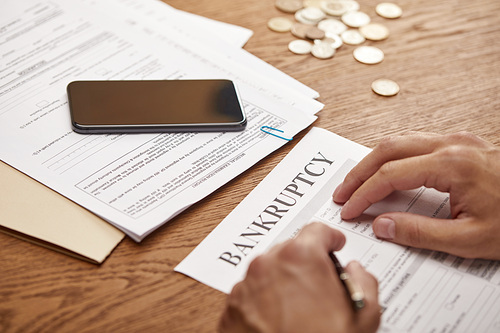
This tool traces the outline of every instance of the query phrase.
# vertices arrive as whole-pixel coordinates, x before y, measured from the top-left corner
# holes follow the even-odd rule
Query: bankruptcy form
[[[312,221],[318,221],[344,232],[347,244],[335,254],[344,265],[353,259],[358,261],[379,280],[379,302],[383,310],[380,332],[498,332],[500,328],[500,261],[464,259],[443,253],[397,245],[376,238],[371,227],[374,217],[386,211],[404,211],[447,219],[450,213],[449,196],[433,189],[421,188],[415,190],[396,192],[368,209],[361,217],[351,221],[343,221],[340,217],[340,206],[331,201],[333,191],[353,166],[368,153],[369,149],[320,128],[313,128],[251,193],[174,269],[222,292],[229,293],[234,285],[243,279],[249,264],[254,258],[276,244],[294,237],[303,226]]]
[[[111,17],[80,0],[22,1],[8,0],[2,4],[3,9],[0,15],[0,44],[1,56],[0,81],[0,159],[100,216],[122,230],[138,242],[155,229],[248,168],[287,142],[259,131],[263,125],[279,128],[291,137],[316,120],[314,114],[322,108],[322,104],[283,83],[265,77],[265,73],[253,72],[235,60],[231,61],[174,30],[157,32],[159,26],[143,24],[139,30],[134,22],[127,23],[123,17]],[[80,135],[71,131],[66,85],[73,80],[194,79],[222,78],[234,80],[239,88],[248,121],[247,129],[243,132],[109,135]]]

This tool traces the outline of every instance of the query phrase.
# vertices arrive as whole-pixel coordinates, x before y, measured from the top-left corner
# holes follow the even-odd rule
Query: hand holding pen
[[[342,233],[321,223],[313,223],[304,227],[297,237],[275,246],[265,254],[258,257],[251,263],[244,280],[236,285],[227,299],[226,308],[221,319],[219,328],[221,332],[245,332],[252,331],[263,332],[375,332],[380,322],[380,308],[378,304],[378,285],[376,279],[357,262],[350,263],[344,268],[338,263],[339,268],[332,264],[331,252],[340,250],[344,246],[345,238]],[[352,283],[357,284],[352,288]]]
[[[352,278],[349,273],[347,273],[333,252],[330,252],[329,255],[335,267],[337,273],[346,291],[346,292],[352,303],[353,308],[356,310],[361,310],[364,306],[364,292],[359,286]]]

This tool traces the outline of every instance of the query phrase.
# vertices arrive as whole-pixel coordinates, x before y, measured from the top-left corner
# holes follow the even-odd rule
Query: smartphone
[[[155,80],[133,81],[75,81],[68,84],[67,90],[72,126],[75,132],[86,134],[97,133],[131,133],[176,132],[224,131],[240,131],[244,129],[247,121],[236,87],[232,80]]]

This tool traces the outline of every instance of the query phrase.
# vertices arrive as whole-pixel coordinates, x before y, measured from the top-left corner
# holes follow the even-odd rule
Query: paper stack
[[[0,145],[0,159],[35,180],[14,172],[12,168],[2,165],[2,178],[11,180],[7,185],[13,192],[12,201],[2,198],[2,230],[31,236],[99,262],[118,244],[123,234],[103,226],[104,220],[138,241],[191,205],[205,197],[287,142],[259,131],[262,126],[278,127],[291,137],[311,124],[323,105],[315,100],[318,96],[316,92],[241,49],[252,33],[246,29],[214,21],[177,10],[157,0],[142,1],[38,0],[19,1],[7,0],[0,15],[4,26],[0,34],[4,65],[0,70],[0,141],[7,144]],[[249,122],[245,131],[238,133],[199,133],[112,135],[79,135],[71,130],[66,93],[66,84],[75,80],[211,79],[231,79],[237,84]],[[41,206],[34,206],[29,210],[39,213],[38,218],[17,216],[9,207],[25,207],[42,202],[42,197],[50,201],[43,207],[66,206],[72,212],[65,216],[54,208],[42,212]],[[91,254],[97,239],[106,245],[99,255]],[[75,242],[64,243],[60,239],[81,239],[83,244],[76,249]],[[94,223],[95,228],[82,233],[75,226],[87,227]],[[89,214],[71,201],[94,213]],[[56,195],[46,186],[66,197]]]

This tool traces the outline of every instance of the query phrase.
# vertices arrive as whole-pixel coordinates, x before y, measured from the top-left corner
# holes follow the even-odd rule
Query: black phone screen
[[[244,130],[246,123],[246,118],[234,83],[229,80],[145,80],[143,81],[75,81],[70,83],[67,89],[72,125],[75,131],[81,133],[173,132],[184,131],[233,131]]]

